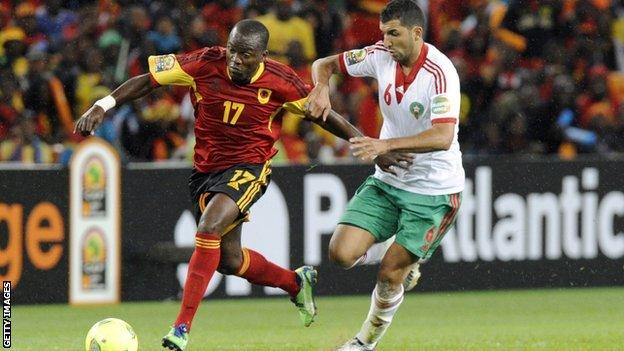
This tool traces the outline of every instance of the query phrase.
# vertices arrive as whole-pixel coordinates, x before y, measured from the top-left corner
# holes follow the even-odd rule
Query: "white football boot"
[[[374,347],[365,344],[355,337],[354,338],[350,340],[336,350],[337,351],[374,351]]]

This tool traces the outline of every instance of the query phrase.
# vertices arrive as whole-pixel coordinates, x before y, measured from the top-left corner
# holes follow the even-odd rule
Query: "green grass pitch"
[[[378,351],[432,350],[624,350],[624,288],[587,288],[583,289],[566,289],[441,293],[409,293],[394,320],[393,324],[378,347]],[[309,328],[300,326],[296,310],[286,298],[213,300],[205,300],[199,310],[190,339],[188,351],[237,350],[266,350],[287,351],[332,350],[356,333],[368,310],[369,297],[364,296],[318,298],[320,313],[315,323]],[[133,326],[139,337],[139,351],[160,350],[160,339],[167,331],[178,310],[178,302],[147,302],[143,303],[125,303],[115,306],[70,307],[66,305],[48,305],[14,306],[12,312],[12,351],[47,350],[84,351],[84,337],[92,324],[107,317],[121,318]]]

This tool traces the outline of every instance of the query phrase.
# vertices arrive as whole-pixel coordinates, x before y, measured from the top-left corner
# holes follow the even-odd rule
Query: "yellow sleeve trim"
[[[294,101],[284,103],[282,106],[285,110],[298,116],[303,117],[305,116],[305,108],[304,106],[307,100],[307,97],[302,98],[302,99]]]
[[[150,73],[159,84],[164,85],[174,85],[193,86],[194,82],[194,79],[182,69],[174,54],[169,55],[149,56],[148,61]]]
[[[155,80],[161,85],[176,85],[192,87],[198,102],[203,97],[198,93],[196,84],[194,78],[183,70],[173,53],[168,55],[150,56],[148,58],[149,70]]]

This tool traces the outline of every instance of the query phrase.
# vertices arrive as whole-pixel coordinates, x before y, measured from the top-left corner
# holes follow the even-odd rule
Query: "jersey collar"
[[[427,44],[423,42],[420,53],[415,63],[407,77],[404,74],[399,63],[396,61],[395,80],[395,90],[397,101],[397,103],[400,103],[405,93],[408,89],[411,83],[414,81],[417,74],[421,67],[423,66],[427,56],[428,50]]]
[[[258,80],[264,71],[265,67],[265,66],[264,62],[261,62],[256,72],[252,77],[250,81],[250,85],[251,84]]]

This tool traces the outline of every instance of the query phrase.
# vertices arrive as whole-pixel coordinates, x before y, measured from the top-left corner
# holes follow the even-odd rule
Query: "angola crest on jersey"
[[[227,70],[225,47],[212,47],[197,50],[186,54],[153,56],[148,59],[150,72],[153,83],[159,85],[180,85],[189,87],[195,111],[195,133],[196,141],[194,159],[195,168],[202,172],[210,172],[225,169],[238,164],[263,164],[278,152],[273,146],[280,133],[279,122],[282,110],[287,110],[303,117],[303,106],[309,89],[290,67],[269,59],[260,65],[248,84],[239,86],[232,81]]]

